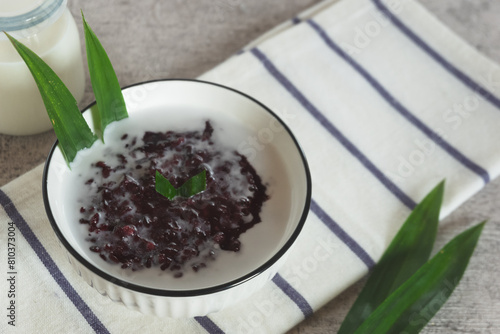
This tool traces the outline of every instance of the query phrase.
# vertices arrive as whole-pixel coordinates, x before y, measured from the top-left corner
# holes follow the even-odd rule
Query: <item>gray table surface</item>
[[[315,0],[202,0],[192,1],[170,0],[115,1],[79,0],[69,0],[69,8],[75,16],[83,9],[87,19],[105,46],[117,72],[121,86],[147,80],[165,78],[194,78],[220,63],[236,52],[243,46],[266,31],[319,1]],[[497,280],[500,273],[500,179],[496,179],[448,217],[440,229],[436,247],[441,247],[455,235],[474,223],[484,219],[489,219],[469,267],[460,284],[447,303],[429,323],[423,333],[500,333],[500,286]],[[420,0],[421,3],[458,34],[496,62],[500,62],[500,1],[486,0]],[[0,186],[21,175],[44,161],[50,147],[56,138],[51,131],[40,135],[20,137],[0,135]],[[350,288],[290,331],[289,334],[308,333],[332,333],[336,331],[363,284],[363,280]],[[87,77],[86,93],[80,106],[86,106],[93,99]]]

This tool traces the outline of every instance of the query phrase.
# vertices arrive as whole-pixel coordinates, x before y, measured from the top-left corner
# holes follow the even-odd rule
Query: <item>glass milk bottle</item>
[[[11,135],[28,135],[40,133],[48,130],[52,127],[36,84],[27,67],[10,42],[2,31],[5,31],[24,44],[37,54],[53,69],[66,85],[78,102],[82,99],[85,86],[85,79],[79,35],[75,21],[67,7],[67,0],[0,0],[0,133]]]

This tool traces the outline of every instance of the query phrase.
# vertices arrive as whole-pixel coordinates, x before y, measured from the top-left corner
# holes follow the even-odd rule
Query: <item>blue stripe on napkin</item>
[[[483,179],[485,183],[488,183],[490,179],[488,172],[483,168],[468,158],[461,152],[446,141],[438,134],[431,129],[413,114],[392,95],[365,69],[337,45],[317,23],[312,20],[308,20],[309,25],[314,29],[330,49],[349,64],[398,112],[412,124],[420,130],[450,155],[470,170],[475,173]]]
[[[60,270],[25,220],[16,208],[14,204],[6,194],[0,189],[0,204],[26,240],[43,264],[60,287],[96,333],[100,333],[104,334],[109,332],[99,319],[72,286]]]
[[[297,305],[305,317],[312,315],[313,311],[312,307],[302,295],[296,290],[278,273],[273,277],[272,281]]]
[[[412,210],[416,205],[416,203],[385,175],[343,134],[303,95],[289,79],[284,76],[262,51],[254,47],[251,52],[263,65],[274,78],[308,111],[312,114],[321,125],[333,136],[356,158],[395,196],[405,205]]]
[[[496,97],[490,92],[472,79],[459,69],[454,66],[447,60],[425,42],[415,33],[409,28],[398,18],[379,0],[372,0],[377,7],[384,13],[386,17],[390,19],[394,25],[396,27],[405,35],[450,73],[465,85],[474,91],[476,91],[493,105],[500,109],[500,99]]]
[[[204,317],[194,317],[194,318],[208,333],[213,334],[224,334],[224,330],[223,332],[211,319],[206,316],[202,316]]]
[[[312,199],[311,204],[311,211],[337,236],[360,260],[364,262],[370,270],[375,264],[375,262],[365,250],[344,230],[317,204],[317,202]]]

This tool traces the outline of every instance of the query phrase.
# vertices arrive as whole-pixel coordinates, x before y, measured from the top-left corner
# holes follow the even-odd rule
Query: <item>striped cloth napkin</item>
[[[15,224],[16,263],[16,328],[6,325],[6,292],[11,287],[5,276],[0,279],[2,317],[0,332],[37,333],[145,333],[278,333],[288,330],[363,276],[378,260],[399,227],[416,203],[442,179],[447,179],[443,217],[480,189],[500,172],[500,151],[491,144],[500,142],[500,68],[470,47],[412,0],[344,0],[339,2],[325,1],[278,27],[202,77],[235,88],[253,96],[277,112],[295,133],[309,160],[313,181],[313,200],[308,220],[285,265],[270,283],[252,297],[231,308],[208,316],[191,319],[162,319],[133,312],[101,296],[75,274],[63,254],[45,216],[41,195],[41,166],[9,184],[0,190],[0,257],[2,273],[6,270],[8,228],[11,221]]]

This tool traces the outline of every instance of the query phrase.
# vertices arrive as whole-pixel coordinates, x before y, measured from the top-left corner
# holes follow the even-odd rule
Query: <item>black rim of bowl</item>
[[[284,245],[268,260],[262,265],[248,273],[238,278],[225,283],[205,288],[188,290],[172,290],[152,288],[128,282],[107,273],[94,266],[76,251],[73,247],[66,239],[59,228],[52,214],[48,198],[47,187],[47,181],[48,171],[52,155],[58,145],[58,140],[56,140],[51,149],[45,163],[42,180],[43,199],[46,212],[51,225],[55,233],[68,252],[78,261],[90,271],[109,282],[130,290],[146,294],[165,297],[190,297],[211,294],[229,289],[250,280],[264,272],[278,261],[294,243],[303,227],[309,211],[311,199],[311,191],[312,185],[309,167],[305,156],[298,142],[293,134],[286,124],[272,111],[266,106],[252,97],[235,89],[218,84],[201,80],[187,79],[161,79],[142,82],[123,87],[122,90],[136,86],[157,82],[165,82],[176,81],[191,82],[216,86],[239,94],[257,104],[279,121],[293,141],[298,152],[301,158],[305,173],[307,186],[304,207],[299,221],[295,229]],[[95,101],[84,108],[82,112],[90,109],[96,103]]]

